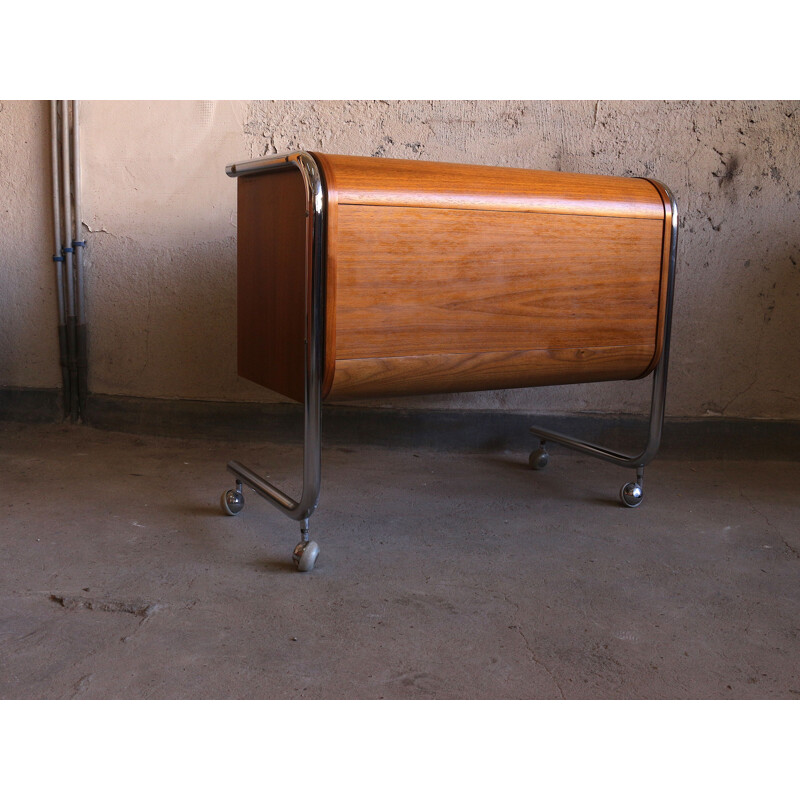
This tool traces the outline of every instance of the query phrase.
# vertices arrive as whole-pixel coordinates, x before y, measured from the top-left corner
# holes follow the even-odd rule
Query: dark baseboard
[[[18,422],[39,423],[60,422],[63,418],[63,408],[61,390],[52,389],[14,388],[0,387],[0,422]]]
[[[534,424],[631,453],[641,450],[647,435],[647,419],[639,417],[600,415],[542,415],[476,410],[449,411],[418,409],[395,409],[335,405],[323,407],[323,446],[351,447],[364,446],[407,447],[454,451],[491,451],[535,449],[537,442],[528,429]],[[94,428],[146,435],[215,439],[229,441],[266,441],[290,444],[302,442],[303,427],[302,406],[288,403],[270,404],[160,399],[92,394],[88,400],[84,423]],[[796,460],[800,457],[800,420],[759,420],[718,418],[666,418],[660,453],[661,457]],[[63,421],[60,393],[56,390],[0,389],[0,421],[43,423]]]

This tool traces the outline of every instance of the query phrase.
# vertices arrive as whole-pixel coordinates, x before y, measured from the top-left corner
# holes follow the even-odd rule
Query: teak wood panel
[[[662,228],[661,221],[523,213],[377,207],[340,207],[336,307],[336,357],[344,359],[585,347],[649,345],[651,353],[638,371],[644,371],[654,348],[659,295]]]
[[[329,399],[379,395],[471,390],[639,377],[654,367],[660,355],[669,228],[661,193],[649,181],[491,168],[316,155],[323,169],[328,215],[324,367],[322,394]],[[303,179],[296,168],[239,178],[239,374],[300,402],[303,398],[305,294],[310,249]]]
[[[639,377],[640,368],[631,369],[631,363],[640,364],[652,355],[652,346],[643,345],[628,347],[569,348],[558,350],[538,350],[436,355],[387,358],[343,360],[337,361],[332,399],[351,399],[360,397],[455,392],[564,384]]]
[[[238,371],[241,376],[300,402],[304,399],[305,351],[305,306],[307,250],[306,194],[301,173],[293,166],[288,169],[262,175],[238,177],[237,268],[237,337]]]
[[[655,357],[662,272],[663,220],[446,209],[339,205],[337,226],[335,334],[337,348],[330,399],[500,388],[636,378],[646,373]]]
[[[663,219],[663,205],[658,192],[649,182],[639,179],[502,167],[494,167],[409,160],[314,154],[322,167],[329,187],[335,187],[340,205],[374,205],[457,208],[634,217]]]

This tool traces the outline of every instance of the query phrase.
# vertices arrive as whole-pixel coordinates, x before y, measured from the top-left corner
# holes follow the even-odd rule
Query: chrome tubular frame
[[[657,181],[648,179],[668,198],[671,206],[671,233],[662,355],[653,373],[653,385],[647,445],[640,454],[631,456],[616,452],[603,447],[543,428],[531,427],[530,431],[541,440],[542,444],[556,443],[621,466],[636,468],[641,480],[641,471],[655,456],[660,446],[664,416],[672,316],[677,248],[678,218],[676,201],[667,187]]]
[[[226,467],[236,476],[237,492],[241,490],[241,484],[247,485],[289,517],[301,522],[301,544],[295,552],[297,561],[308,540],[308,519],[318,506],[321,482],[321,397],[324,348],[325,304],[326,225],[327,205],[321,170],[313,156],[304,151],[230,165],[226,168],[227,175],[234,177],[294,167],[300,170],[306,190],[311,270],[305,269],[305,332],[303,483],[300,498],[296,500],[239,462],[231,460]],[[655,456],[660,445],[664,417],[677,253],[678,218],[676,202],[668,187],[651,180],[671,205],[671,233],[667,282],[662,353],[654,372],[648,438],[645,448],[640,454],[631,456],[543,428],[531,427],[530,431],[544,443],[556,443],[623,467],[632,467],[637,469],[637,481],[641,486],[643,469]]]
[[[228,462],[227,468],[241,481],[292,519],[302,521],[303,533],[307,535],[308,519],[318,505],[321,481],[321,391],[324,345],[324,287],[326,244],[326,198],[319,165],[308,152],[298,151],[287,155],[230,165],[225,170],[232,177],[281,169],[291,165],[299,169],[303,178],[307,195],[307,212],[311,228],[311,271],[306,270],[304,418],[303,485],[299,501],[294,499],[237,461]]]

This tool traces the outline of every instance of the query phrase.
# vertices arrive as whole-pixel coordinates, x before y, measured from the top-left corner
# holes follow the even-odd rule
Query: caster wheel
[[[316,542],[311,541],[307,543],[301,541],[295,548],[293,554],[293,560],[297,567],[297,570],[301,572],[310,572],[314,567],[319,554],[319,547]]]
[[[547,451],[544,447],[541,447],[531,453],[529,459],[529,464],[532,469],[539,470],[546,468],[549,462],[549,455]]]
[[[223,511],[228,515],[234,516],[240,513],[244,506],[244,495],[239,491],[231,489],[223,492],[221,498],[220,504]]]
[[[624,485],[620,491],[620,499],[624,506],[631,508],[637,507],[642,503],[643,497],[643,491],[641,486],[637,483],[629,482]]]

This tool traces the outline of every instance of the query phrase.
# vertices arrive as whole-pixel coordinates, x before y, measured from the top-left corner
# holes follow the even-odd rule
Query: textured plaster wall
[[[57,336],[57,305],[52,257],[54,250],[49,163],[49,109],[45,103],[0,102],[0,386],[51,387],[58,385],[61,378]]]
[[[84,210],[88,255],[87,278],[92,392],[150,397],[254,401],[281,399],[235,376],[235,182],[224,175],[225,163],[296,149],[624,175],[655,176],[675,192],[681,214],[679,265],[667,413],[674,416],[800,417],[800,102],[415,101],[108,102],[82,102]],[[0,108],[0,258],[2,265],[0,386],[58,386],[49,202],[48,123],[46,103],[13,101]],[[382,405],[451,408],[505,408],[530,411],[639,411],[646,408],[650,382],[546,388],[392,400]]]

